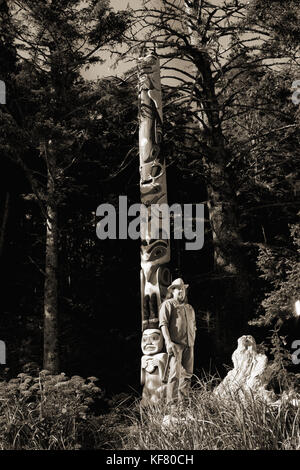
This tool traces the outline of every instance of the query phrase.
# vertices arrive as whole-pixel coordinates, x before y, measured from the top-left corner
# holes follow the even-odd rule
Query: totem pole
[[[170,259],[170,240],[163,235],[161,213],[152,209],[154,204],[167,204],[167,192],[165,158],[161,155],[162,127],[163,119],[159,59],[155,52],[147,51],[138,61],[139,93],[139,143],[140,165],[140,182],[141,202],[146,209],[145,219],[141,218],[141,300],[142,322],[142,347],[143,353],[141,371],[141,381],[144,386],[143,395],[143,403],[158,401],[161,397],[163,375],[167,359],[167,354],[163,352],[163,340],[159,328],[158,313],[159,307],[166,294],[167,288],[170,283],[170,273],[166,265]],[[153,237],[153,226],[155,230]]]

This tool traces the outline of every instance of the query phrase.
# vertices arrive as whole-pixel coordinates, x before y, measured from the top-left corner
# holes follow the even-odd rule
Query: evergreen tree
[[[97,99],[97,92],[81,75],[82,68],[101,61],[101,52],[104,46],[117,42],[121,37],[128,24],[128,15],[124,13],[114,13],[106,0],[86,2],[46,0],[43,4],[28,0],[10,2],[11,11],[14,19],[11,23],[10,33],[16,39],[20,65],[19,73],[15,76],[17,108],[11,112],[14,135],[5,135],[6,139],[11,142],[13,136],[15,143],[12,158],[16,159],[24,170],[30,182],[34,195],[39,202],[46,224],[46,246],[44,300],[44,367],[52,372],[58,372],[59,366],[57,320],[57,280],[59,237],[58,217],[68,192],[72,190],[72,179],[69,175],[70,169],[82,157],[81,150],[88,136],[90,123],[94,117],[92,112]]]

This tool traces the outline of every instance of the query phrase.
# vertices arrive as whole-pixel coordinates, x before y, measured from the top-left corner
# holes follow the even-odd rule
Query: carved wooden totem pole
[[[143,402],[156,402],[162,397],[162,378],[168,354],[162,352],[163,348],[163,340],[159,329],[158,314],[159,307],[166,294],[166,290],[170,282],[170,273],[166,265],[170,259],[170,240],[163,236],[161,215],[159,211],[155,211],[153,205],[158,204],[167,204],[167,192],[165,158],[161,153],[162,131],[163,118],[159,59],[155,52],[148,51],[138,60],[139,90],[139,142],[140,164],[140,182],[141,202],[146,209],[143,219],[141,214],[141,295],[142,329],[143,333],[142,342],[143,353],[141,371],[141,381],[144,386],[143,395]]]

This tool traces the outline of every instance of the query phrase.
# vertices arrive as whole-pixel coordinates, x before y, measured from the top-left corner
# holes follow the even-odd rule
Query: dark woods
[[[163,80],[164,120],[164,152],[167,157],[168,203],[205,203],[205,245],[200,251],[185,251],[184,240],[171,242],[171,270],[173,278],[182,277],[190,286],[188,294],[196,313],[198,331],[195,348],[196,374],[207,371],[224,373],[239,336],[250,333],[265,347],[271,360],[290,353],[292,340],[300,338],[299,320],[295,316],[294,305],[299,295],[299,106],[292,102],[292,83],[300,78],[299,63],[296,59],[299,43],[298,2],[252,1],[247,8],[242,2],[230,2],[217,12],[208,1],[200,12],[199,2],[186,2],[192,6],[181,11],[175,2],[165,2],[161,10],[113,12],[106,1],[89,1],[84,9],[77,1],[48,1],[42,2],[1,0],[0,5],[0,79],[6,83],[7,103],[0,106],[1,196],[0,219],[1,231],[0,248],[2,279],[0,337],[7,345],[7,364],[1,366],[3,376],[14,377],[28,362],[54,372],[98,377],[108,393],[127,392],[139,393],[141,319],[140,314],[140,240],[99,240],[96,236],[96,207],[109,202],[117,208],[119,195],[127,195],[129,204],[139,202],[137,77],[134,66],[120,78],[87,79],[87,68],[104,60],[104,48],[115,48],[133,57],[141,42],[139,37],[132,36],[133,24],[147,22],[161,59],[163,73],[182,80]],[[232,24],[219,21],[220,15],[234,20]],[[188,74],[175,73],[178,66]],[[248,35],[259,39],[250,44]],[[290,360],[286,367],[296,371]],[[167,64],[168,57],[178,61]],[[154,26],[151,16],[158,18]]]

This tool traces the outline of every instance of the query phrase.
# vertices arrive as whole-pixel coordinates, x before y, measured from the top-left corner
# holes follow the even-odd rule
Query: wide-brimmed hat
[[[184,284],[184,281],[180,278],[176,278],[172,283],[167,289],[168,292],[170,292],[175,288],[180,288],[185,287],[187,289],[189,286],[189,284]]]

